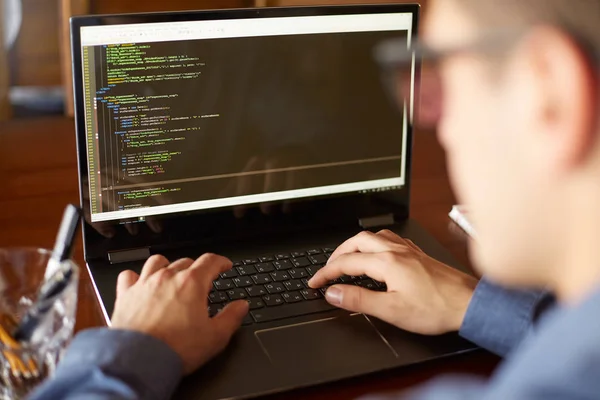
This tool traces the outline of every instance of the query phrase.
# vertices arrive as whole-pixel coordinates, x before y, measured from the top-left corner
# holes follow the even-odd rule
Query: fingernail
[[[314,280],[314,277],[308,280],[308,284],[311,288]]]
[[[330,304],[338,306],[342,304],[343,294],[342,290],[336,287],[330,287],[325,293],[326,299]]]

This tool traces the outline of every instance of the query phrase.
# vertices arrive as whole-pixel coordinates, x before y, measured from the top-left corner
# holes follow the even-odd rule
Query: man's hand
[[[429,257],[412,242],[401,238],[389,230],[384,230],[376,234],[363,232],[343,243],[331,256],[327,265],[316,273],[309,283],[312,288],[318,288],[343,275],[357,276],[366,275],[375,280],[386,283],[388,292],[376,292],[355,286],[343,285],[334,285],[326,291],[326,298],[332,304],[350,311],[368,314],[411,332],[430,335],[435,335],[459,330],[477,282],[475,278],[456,270]]]
[[[244,317],[248,312],[248,303],[244,301],[232,302],[215,317],[209,318],[207,307],[207,298],[213,282],[219,274],[232,268],[232,263],[226,258],[211,254],[205,254],[196,260],[182,259],[170,264],[166,258],[156,255],[149,258],[139,276],[130,270],[120,273],[117,285],[117,298],[112,319],[112,328],[137,331],[158,338],[170,346],[183,360],[185,373],[189,374],[215,356],[225,348],[234,332],[239,328]]]

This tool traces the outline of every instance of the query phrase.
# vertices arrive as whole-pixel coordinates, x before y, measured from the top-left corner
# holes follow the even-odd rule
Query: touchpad
[[[267,355],[275,367],[305,378],[327,379],[345,375],[363,373],[378,369],[395,360],[397,356],[394,351],[364,315],[349,315],[347,316],[264,330],[256,332],[256,336]]]

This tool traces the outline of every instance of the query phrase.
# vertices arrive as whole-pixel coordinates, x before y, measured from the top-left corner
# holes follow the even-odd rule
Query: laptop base
[[[184,379],[174,397],[184,399],[203,399],[248,398],[364,375],[474,350],[476,346],[454,334],[431,337],[411,334],[371,317],[335,309],[326,311],[243,326],[224,353],[192,375]],[[205,250],[223,254],[235,260],[267,254],[275,254],[339,244],[359,231],[349,231],[306,235],[280,240],[275,243],[253,243]],[[467,272],[448,252],[414,221],[409,220],[404,223],[386,227],[404,237],[409,238],[431,256],[462,271]],[[142,263],[117,265],[88,265],[107,315],[112,312],[115,296],[115,284],[118,273],[124,269],[141,270]],[[195,257],[201,254],[188,250],[165,254],[170,260],[185,256]]]

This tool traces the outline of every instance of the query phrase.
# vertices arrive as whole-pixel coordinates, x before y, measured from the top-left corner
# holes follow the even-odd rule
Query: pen
[[[36,302],[29,309],[22,319],[13,333],[13,337],[19,341],[25,341],[30,340],[37,327],[39,326],[51,308],[53,304],[50,300],[57,296],[68,286],[72,279],[73,275],[73,268],[69,265],[63,265],[62,262],[70,258],[72,252],[74,241],[79,224],[81,213],[79,208],[73,205],[68,205],[64,212],[60,227],[52,254],[47,266],[45,283],[40,288]]]
[[[63,261],[70,258],[72,253],[76,235],[77,233],[81,216],[81,210],[77,207],[69,203],[65,209],[56,239],[52,253],[45,272],[45,280],[47,280],[59,269],[62,262]]]

